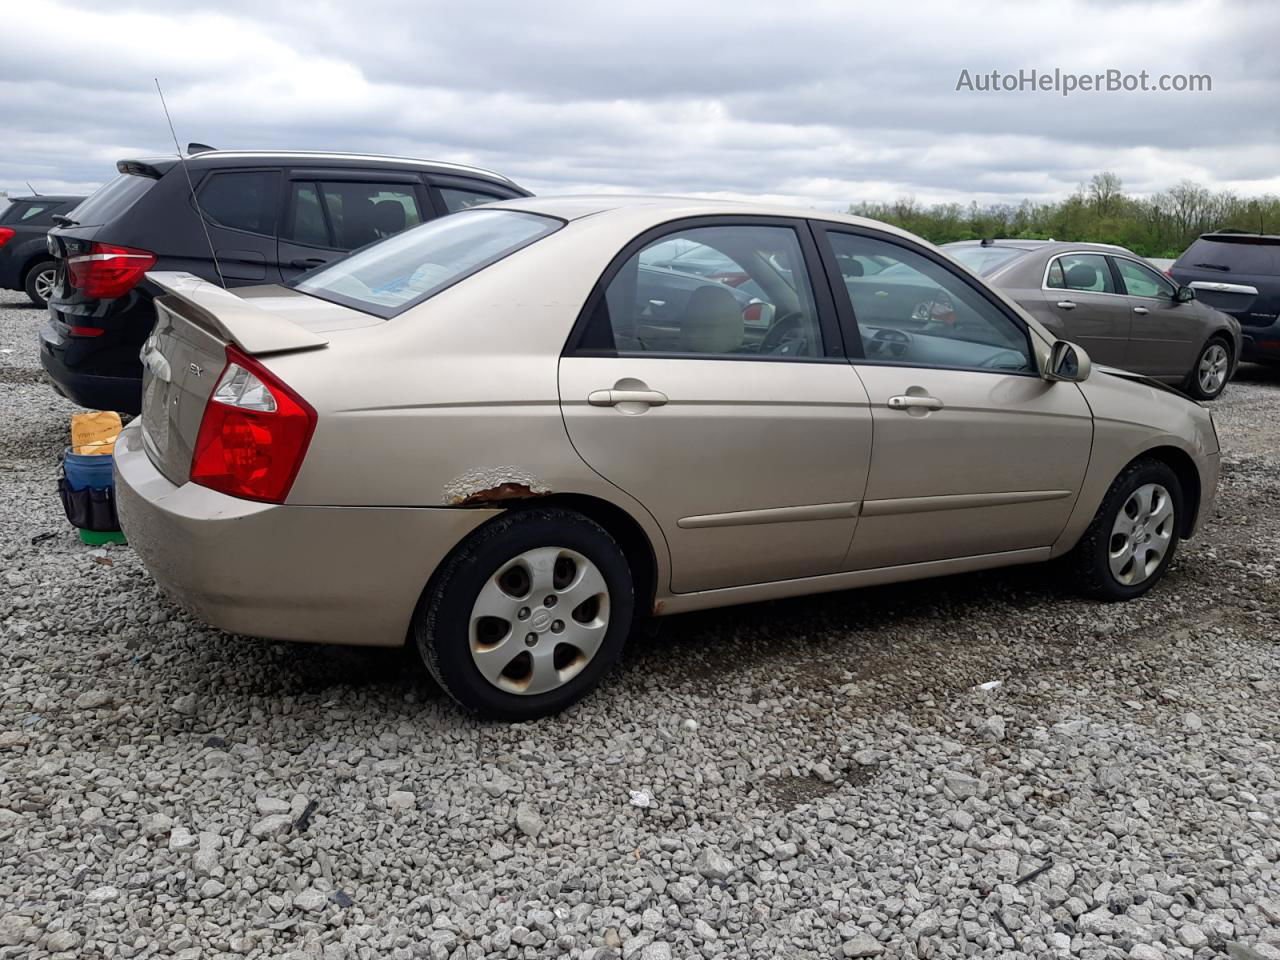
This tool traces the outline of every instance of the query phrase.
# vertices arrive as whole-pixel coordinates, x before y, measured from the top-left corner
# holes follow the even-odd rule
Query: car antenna
[[[200,207],[186,162],[186,158],[181,149],[163,93],[159,80],[154,77],[156,88],[161,100],[162,106],[172,137],[177,155],[187,181],[191,198],[202,227],[210,252],[215,271],[222,287],[226,288],[226,283],[221,270],[208,228],[207,222]]]
[[[29,181],[24,181],[28,187],[31,191],[32,195],[38,197],[40,195],[30,183]]]

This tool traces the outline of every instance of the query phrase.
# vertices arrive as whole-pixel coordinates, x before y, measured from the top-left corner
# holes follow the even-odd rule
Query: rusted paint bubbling
[[[444,490],[444,502],[449,505],[475,505],[525,499],[549,494],[551,489],[525,470],[507,466],[471,470],[446,484]]]

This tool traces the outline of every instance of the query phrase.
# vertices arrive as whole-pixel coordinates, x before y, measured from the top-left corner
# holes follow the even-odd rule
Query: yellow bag
[[[90,413],[74,414],[71,419],[71,441],[72,451],[77,454],[105,454],[110,455],[113,451],[115,441],[122,429],[120,414],[112,411],[99,411]]]

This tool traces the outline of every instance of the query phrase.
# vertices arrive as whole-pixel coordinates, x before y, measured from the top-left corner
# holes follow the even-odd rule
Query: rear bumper
[[[57,392],[73,402],[88,408],[135,414],[140,411],[141,380],[137,378],[115,377],[86,372],[67,366],[63,359],[63,351],[59,349],[51,329],[47,323],[41,332],[40,357],[42,365]]]
[[[143,448],[140,420],[122,432],[114,453],[115,495],[122,529],[159,586],[204,622],[231,632],[273,639],[395,647],[405,642],[416,603],[434,570],[461,539],[499,511],[449,508],[328,507],[261,504],[227,496],[192,483],[174,485],[154,467]]]
[[[1273,361],[1280,360],[1280,318],[1266,326],[1241,325],[1241,342],[1240,359],[1246,361]]]

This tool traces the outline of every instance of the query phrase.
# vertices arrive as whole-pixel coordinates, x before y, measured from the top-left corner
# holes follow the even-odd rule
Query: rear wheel
[[[1095,517],[1071,556],[1078,584],[1086,594],[1105,600],[1128,600],[1143,595],[1162,578],[1176,552],[1184,506],[1182,487],[1174,471],[1162,462],[1152,459],[1141,459],[1129,465],[1113,483]]]
[[[1230,375],[1233,351],[1229,343],[1220,337],[1215,336],[1208,341],[1202,349],[1189,375],[1186,390],[1195,398],[1201,400],[1214,400],[1224,391]]]
[[[413,632],[425,665],[444,689],[461,704],[483,715],[506,720],[527,720],[558,712],[590,692],[616,662],[630,629],[634,605],[632,576],[622,549],[602,527],[578,513],[558,508],[511,511],[480,529],[456,549],[432,581],[415,614]]]
[[[56,262],[50,260],[39,262],[29,269],[24,280],[24,290],[35,306],[43,308],[47,306],[48,301],[52,295],[56,273]]]

